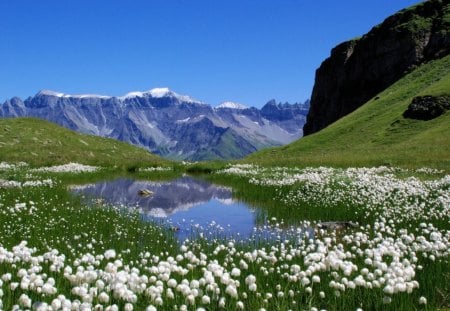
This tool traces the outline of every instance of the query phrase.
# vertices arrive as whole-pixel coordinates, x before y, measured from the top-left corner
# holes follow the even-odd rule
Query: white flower
[[[231,272],[231,274],[233,277],[237,277],[240,276],[241,272],[240,269],[236,268],[233,268]]]
[[[195,296],[191,294],[189,294],[186,298],[187,303],[193,305],[195,302]]]
[[[226,287],[225,292],[226,293],[231,296],[231,297],[236,298],[238,297],[238,293],[236,287],[234,285],[230,284]]]
[[[19,304],[24,307],[27,308],[31,308],[31,305],[32,301],[26,294],[22,294],[19,298]]]
[[[422,295],[419,299],[419,304],[423,304],[426,305],[427,303],[427,299],[423,296]]]
[[[226,301],[224,297],[221,297],[219,300],[219,306],[220,308],[224,308],[226,303]]]
[[[306,277],[303,277],[301,280],[301,284],[304,286],[306,286],[310,284],[310,280]]]
[[[206,295],[204,295],[201,300],[203,304],[210,304],[210,297]]]
[[[384,293],[389,294],[393,294],[394,292],[394,287],[390,285],[386,285],[384,289],[383,288]]]
[[[107,259],[108,260],[116,257],[116,251],[114,249],[110,249],[106,251],[105,251],[104,255],[105,259]]]
[[[255,276],[251,274],[252,275],[248,275],[245,279],[245,283],[248,285],[250,285],[256,282],[256,278]]]
[[[99,302],[100,302],[104,304],[108,303],[110,298],[107,293],[103,292],[101,292],[98,297]]]

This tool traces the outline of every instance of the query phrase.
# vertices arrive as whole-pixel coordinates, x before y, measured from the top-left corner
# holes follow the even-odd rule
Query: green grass
[[[261,165],[316,166],[323,165],[344,167],[353,166],[368,166],[389,165],[407,167],[417,167],[426,166],[438,168],[448,171],[450,167],[450,136],[450,111],[435,119],[428,121],[405,119],[402,115],[414,97],[422,95],[444,95],[450,93],[450,56],[424,64],[376,96],[358,109],[319,132],[282,147],[266,149],[251,155],[242,161],[249,163],[257,163]]]
[[[115,140],[89,135],[80,134],[43,120],[31,118],[17,118],[11,119],[1,118],[0,123],[0,161],[13,162],[23,161],[33,166],[46,166],[76,162],[84,164],[103,166],[114,166],[130,168],[141,166],[152,166],[169,164],[170,162],[152,154],[146,150]]]
[[[241,260],[247,261],[248,269],[242,268],[242,276],[235,277],[240,283],[238,299],[225,294],[226,286],[216,278],[221,294],[217,296],[203,289],[203,293],[213,297],[226,297],[226,310],[237,310],[236,301],[243,300],[246,310],[256,310],[263,305],[268,310],[297,310],[308,309],[313,306],[330,310],[355,310],[363,302],[364,309],[405,310],[431,310],[448,305],[448,299],[441,295],[448,292],[448,257],[443,257],[435,262],[418,254],[418,263],[427,268],[417,272],[416,278],[421,286],[411,294],[395,294],[390,305],[384,305],[382,288],[376,289],[357,288],[343,292],[340,298],[335,298],[335,291],[327,284],[336,279],[327,271],[318,271],[322,283],[310,285],[314,288],[313,294],[307,294],[299,281],[289,281],[284,275],[289,274],[291,265],[295,264],[305,270],[307,266],[302,250],[315,251],[314,240],[309,241],[297,233],[281,241],[276,240],[252,239],[230,244],[228,239],[205,240],[195,235],[182,245],[189,247],[189,252],[183,250],[167,227],[160,227],[153,223],[144,222],[137,213],[123,210],[98,202],[87,207],[81,198],[70,194],[67,189],[67,185],[80,182],[92,182],[98,179],[114,178],[117,172],[112,169],[106,169],[95,173],[67,174],[34,173],[23,169],[0,172],[0,178],[20,181],[50,178],[57,181],[53,187],[24,187],[20,189],[1,189],[0,194],[0,246],[10,249],[24,240],[40,254],[55,249],[66,256],[65,266],[70,266],[76,271],[78,266],[89,270],[89,264],[79,262],[88,253],[96,257],[113,248],[124,266],[118,270],[126,271],[133,268],[150,278],[160,275],[153,270],[159,261],[182,254],[176,265],[187,268],[186,274],[172,271],[170,277],[180,282],[184,279],[189,281],[202,279],[207,263],[217,262],[229,272],[232,268],[241,266]],[[293,198],[293,193],[307,188],[302,183],[281,187],[249,185],[248,179],[237,176],[224,176],[212,174],[207,177],[233,187],[234,198],[242,199],[254,207],[258,224],[265,224],[268,218],[276,217],[282,229],[287,224],[299,223],[303,220],[349,220],[358,221],[362,224],[372,224],[375,218],[354,211],[365,208],[349,201],[339,205],[324,205],[321,199],[327,196],[318,194],[314,202],[302,202]],[[23,261],[0,263],[0,276],[11,272],[13,281],[3,283],[3,308],[9,311],[23,293],[28,293],[33,300],[49,302],[61,293],[73,301],[80,298],[72,292],[76,284],[70,284],[62,272],[53,272],[48,261],[41,262],[42,272],[56,280],[57,294],[48,296],[38,294],[31,290],[11,290],[9,284],[21,281],[18,272],[21,268],[29,269],[31,264]],[[130,172],[126,175],[141,178],[171,178],[181,167],[170,171],[158,172]],[[186,304],[186,299],[175,289],[176,297],[171,299],[163,292],[164,304],[157,310],[174,310],[174,305]],[[143,310],[153,302],[147,294],[139,292],[135,310]],[[246,289],[245,278],[251,274],[256,276],[259,295]],[[252,254],[256,249],[277,257],[277,263],[261,255],[257,261],[249,261],[247,253]],[[202,305],[200,295],[188,311],[201,306],[209,310],[218,310],[218,300],[212,300],[211,304]],[[125,308],[125,300],[113,296],[111,289],[107,288],[112,303],[116,303],[121,311]],[[439,221],[429,217],[425,220],[439,228],[448,229],[448,221]],[[93,268],[103,271],[110,260],[100,258]],[[415,222],[407,224],[397,223],[398,228],[407,228],[413,232],[419,226]],[[419,296],[428,297],[427,307],[418,305]],[[360,268],[365,267],[362,255],[353,260]],[[216,170],[223,167],[223,163],[217,162],[208,167]],[[205,262],[189,259],[189,253],[194,254],[196,258],[206,258]],[[338,243],[341,235],[331,232],[330,237]],[[195,171],[205,167],[204,163],[190,166]],[[337,191],[344,185],[333,184],[330,190]],[[274,294],[271,299],[265,302],[265,293]],[[14,209],[17,203],[25,203],[26,207]],[[324,291],[326,298],[319,298],[319,291]],[[345,244],[345,249],[350,251],[351,244]],[[288,298],[291,290],[296,299]],[[144,255],[147,251],[150,255],[143,262]],[[292,254],[292,259],[287,259],[286,254]],[[291,203],[280,198],[293,199]],[[358,272],[354,272],[349,278],[355,277]],[[156,285],[153,280],[147,287]],[[267,171],[256,178],[271,173]],[[165,290],[168,285],[163,281]],[[369,235],[372,230],[365,230]]]

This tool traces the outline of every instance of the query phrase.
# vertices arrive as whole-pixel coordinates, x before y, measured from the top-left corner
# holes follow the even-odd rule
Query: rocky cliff
[[[421,64],[430,60],[442,57],[450,53],[450,5],[448,1],[430,0],[401,11],[389,17],[381,24],[375,27],[361,38],[348,41],[341,44],[332,49],[330,57],[323,62],[316,72],[315,82],[311,99],[311,105],[303,131],[305,136],[316,132],[358,108],[367,101]]]

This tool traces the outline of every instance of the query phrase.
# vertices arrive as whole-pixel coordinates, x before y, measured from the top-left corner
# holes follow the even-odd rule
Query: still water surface
[[[82,194],[89,199],[100,199],[109,204],[125,206],[131,208],[137,208],[144,218],[162,219],[177,231],[179,238],[186,238],[194,231],[213,231],[229,236],[231,235],[244,238],[248,237],[253,233],[255,225],[255,210],[243,202],[232,199],[232,189],[212,184],[205,181],[186,176],[170,181],[159,182],[135,180],[122,178],[98,183],[75,187],[73,191]],[[139,190],[150,190],[153,194],[147,197],[140,195]]]

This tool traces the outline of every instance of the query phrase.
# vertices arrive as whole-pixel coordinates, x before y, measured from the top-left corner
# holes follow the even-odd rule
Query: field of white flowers
[[[0,180],[16,183],[14,187],[0,186],[0,309],[13,310],[272,310],[405,310],[446,308],[450,302],[450,176],[434,170],[424,169],[413,172],[384,167],[339,169],[327,168],[265,168],[249,165],[235,165],[214,174],[221,178],[239,179],[248,191],[270,193],[278,204],[268,212],[268,220],[261,225],[281,234],[265,239],[260,234],[243,241],[230,238],[204,239],[199,236],[179,243],[171,231],[154,223],[143,222],[137,214],[108,206],[84,206],[81,200],[68,194],[63,178],[56,174],[51,180],[32,187],[24,186],[27,181],[40,181],[41,170],[30,171],[26,166],[1,163]],[[322,222],[335,220],[357,223],[354,228],[328,229],[320,226]],[[308,213],[295,214],[294,209],[309,209]],[[314,228],[314,232],[302,230],[306,227]],[[47,169],[43,178],[49,179]]]

